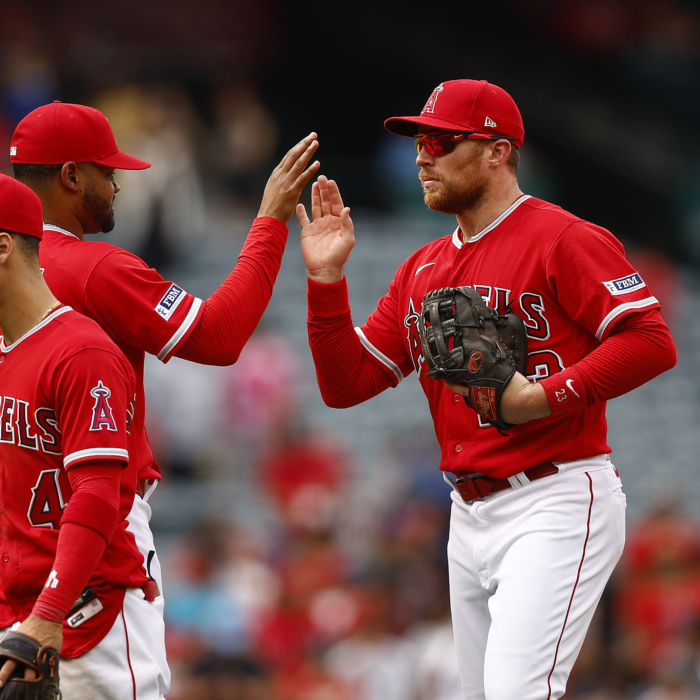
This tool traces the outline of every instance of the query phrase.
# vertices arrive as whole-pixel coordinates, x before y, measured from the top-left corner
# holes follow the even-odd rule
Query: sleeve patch
[[[155,311],[167,321],[173,314],[177,308],[186,296],[185,290],[175,284],[171,284],[169,289],[159,302],[155,308]]]
[[[611,295],[615,296],[630,293],[646,287],[646,285],[639,274],[636,272],[627,276],[613,280],[603,282],[604,286],[607,288]]]

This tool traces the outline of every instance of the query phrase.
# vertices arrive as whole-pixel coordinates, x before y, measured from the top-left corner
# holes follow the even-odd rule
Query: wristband
[[[66,617],[66,613],[57,607],[48,603],[37,600],[32,610],[31,614],[44,620],[51,622],[62,623]]]
[[[307,278],[308,286],[308,292],[307,299],[309,316],[331,318],[335,318],[351,313],[347,281],[345,276],[340,282],[327,284],[323,283],[319,283]]]
[[[559,415],[566,412],[583,408],[591,404],[588,387],[584,381],[582,374],[574,365],[545,379],[540,382],[546,393],[553,416]]]

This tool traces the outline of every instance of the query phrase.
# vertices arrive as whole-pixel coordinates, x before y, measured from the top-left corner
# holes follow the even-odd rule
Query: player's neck
[[[84,240],[84,230],[77,218],[68,212],[55,212],[50,209],[44,208],[44,212],[43,219],[44,223],[58,227],[76,236],[81,240]]]
[[[474,207],[463,211],[456,216],[461,232],[463,242],[467,241],[478,234],[491,224],[523,194],[516,181],[509,180],[504,183],[495,183],[480,202]]]
[[[31,275],[24,272],[12,275],[11,281],[3,272],[2,289],[0,297],[0,326],[6,347],[13,344],[41,322],[51,308],[57,301],[40,275]]]
[[[66,197],[59,186],[55,184],[51,187],[32,187],[41,200],[43,209],[43,222],[57,227],[69,232],[82,240],[84,239],[84,228],[74,209],[81,204],[74,202],[74,198]]]

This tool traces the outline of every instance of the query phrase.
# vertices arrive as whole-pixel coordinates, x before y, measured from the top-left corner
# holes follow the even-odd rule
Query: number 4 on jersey
[[[36,484],[32,489],[33,494],[28,511],[28,518],[33,527],[45,527],[57,529],[60,523],[62,512],[66,505],[64,502],[59,482],[59,469],[41,471]]]

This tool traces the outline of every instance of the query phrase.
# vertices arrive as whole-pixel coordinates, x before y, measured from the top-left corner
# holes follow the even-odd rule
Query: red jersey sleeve
[[[100,260],[91,272],[85,287],[85,306],[88,315],[96,320],[115,337],[158,357],[162,362],[167,362],[182,344],[196,324],[202,312],[202,301],[189,294],[177,284],[164,280],[157,271],[149,267],[138,257],[120,249],[115,249]]]
[[[607,230],[584,221],[575,221],[564,229],[547,252],[545,267],[548,284],[567,314],[602,342],[620,319],[633,312],[644,312],[660,308],[659,303],[638,273],[626,259],[622,244]]]
[[[54,385],[54,398],[58,424],[62,438],[63,465],[67,469],[88,460],[113,459],[128,463],[127,429],[129,402],[134,393],[134,383],[133,374],[124,360],[107,349],[89,347],[81,350],[71,356],[57,368]]]
[[[408,330],[400,319],[398,299],[398,284],[397,280],[404,270],[402,265],[391,283],[387,292],[379,301],[375,310],[367,319],[366,323],[356,330],[364,348],[377,360],[393,373],[395,379],[393,386],[397,385],[405,377],[411,374],[414,369],[412,360],[406,351],[405,338],[401,331],[402,327]]]
[[[389,367],[390,359],[379,360],[377,351],[370,352],[365,341],[361,342],[363,337],[352,325],[346,278],[336,284],[320,284],[308,279],[308,315],[307,320],[310,346],[314,360],[319,387],[325,403],[331,407],[342,408],[353,406],[375,396],[391,386],[396,386],[400,379]]]

